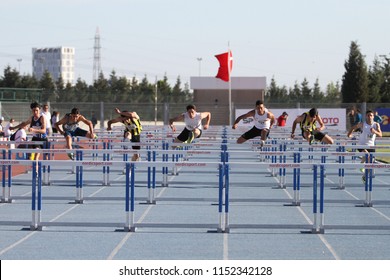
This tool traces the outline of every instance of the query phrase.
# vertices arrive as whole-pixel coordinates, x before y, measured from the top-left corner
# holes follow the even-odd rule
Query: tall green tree
[[[159,102],[165,102],[170,103],[174,101],[174,99],[172,95],[172,90],[170,85],[169,85],[167,76],[165,75],[162,80],[158,80],[157,83],[158,92],[159,96]]]
[[[57,91],[61,91],[65,88],[65,84],[63,78],[62,79],[61,75],[55,83],[55,86],[57,90]]]
[[[324,95],[319,85],[319,81],[320,80],[316,79],[314,86],[312,90],[312,100],[315,102],[322,102],[324,98]]]
[[[380,92],[381,92],[381,101],[385,103],[386,103],[390,102],[390,57],[386,56],[383,56],[384,60],[383,69],[383,81]]]
[[[180,76],[178,76],[176,82],[174,86],[171,90],[171,93],[173,101],[174,102],[176,103],[185,102],[186,100],[181,88],[181,81]]]
[[[1,87],[16,88],[20,86],[21,76],[20,78],[19,72],[15,69],[10,69],[12,68],[8,65],[4,70],[4,75],[2,79],[1,80],[1,84],[0,82]]]
[[[336,103],[340,103],[341,101],[341,95],[340,86],[338,83],[334,84],[333,82],[327,85],[325,93],[324,102],[329,103],[335,104]]]
[[[192,103],[193,99],[193,92],[191,92],[190,87],[190,85],[186,82],[184,85],[184,87],[183,92],[182,90],[185,99],[184,100],[185,103]]]
[[[42,97],[42,102],[53,101],[55,101],[56,98],[55,93],[55,83],[52,78],[51,74],[46,70],[45,70],[40,80],[39,81],[39,87],[43,90]]]
[[[296,81],[294,85],[294,87],[289,89],[289,101],[294,102],[301,102],[301,96],[302,96],[300,87],[297,81]]]
[[[304,103],[311,102],[312,100],[312,90],[309,86],[309,84],[306,78],[304,78],[303,82],[301,84],[301,95],[299,99],[300,102]]]
[[[23,75],[21,78],[20,87],[23,88],[39,88],[39,82],[34,76],[30,75]]]
[[[147,103],[149,103],[154,102],[155,86],[149,83],[146,74],[139,85],[139,90],[138,94],[140,94],[141,95],[140,102]]]
[[[140,92],[140,87],[138,79],[134,76],[131,80],[130,83],[130,87],[129,98],[130,102],[134,103],[138,103],[142,98],[142,96]]]
[[[278,86],[274,77],[272,77],[270,84],[270,85],[267,90],[265,98],[266,103],[282,103],[287,101],[288,92],[285,86],[282,87],[282,88]]]
[[[119,77],[117,76],[115,71],[113,70],[110,75],[110,77],[108,81],[112,95],[112,101],[115,102],[125,102],[129,100],[128,96],[130,89],[130,84],[127,79],[126,77]]]
[[[369,93],[368,98],[368,102],[371,102],[376,103],[381,101],[381,89],[384,82],[384,72],[381,63],[377,57],[375,57],[372,66],[369,67],[368,76],[368,87]]]
[[[103,72],[102,71],[99,75],[97,80],[95,80],[91,89],[90,93],[94,94],[93,102],[100,101],[111,101],[112,99],[111,89],[109,83],[109,82],[104,76]]]
[[[341,86],[342,99],[344,103],[368,102],[368,76],[367,67],[365,62],[364,57],[361,53],[357,42],[352,41],[350,46],[349,59],[344,63],[345,71],[342,80],[342,88]]]

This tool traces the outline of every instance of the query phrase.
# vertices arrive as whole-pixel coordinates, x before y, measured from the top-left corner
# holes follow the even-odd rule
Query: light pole
[[[199,63],[199,76],[201,76],[201,63],[202,59],[203,58],[199,57],[197,59]]]
[[[20,58],[17,59],[18,65],[18,69],[20,75],[20,64],[22,61],[22,59]]]

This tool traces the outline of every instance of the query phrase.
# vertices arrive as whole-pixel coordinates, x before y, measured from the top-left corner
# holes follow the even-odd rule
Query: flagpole
[[[230,52],[230,44],[228,41],[228,63],[229,79],[229,125],[231,128],[232,124],[232,108],[231,91],[231,69],[230,65],[231,61]]]
[[[215,56],[218,60],[220,65],[216,78],[218,78],[224,81],[229,83],[228,88],[229,102],[228,100],[229,106],[229,112],[228,116],[229,120],[228,122],[231,127],[233,121],[232,118],[232,107],[231,86],[231,79],[232,57],[230,49],[229,42],[228,43],[228,51],[229,52],[216,55]]]

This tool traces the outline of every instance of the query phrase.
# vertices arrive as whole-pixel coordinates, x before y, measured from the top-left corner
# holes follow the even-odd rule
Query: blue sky
[[[384,0],[361,1],[345,0],[298,0],[292,1],[272,0],[226,0],[222,1],[202,0],[193,1],[179,0],[114,0],[110,1],[74,0],[16,0],[0,2],[0,34],[0,76],[7,65],[20,70],[22,74],[32,73],[31,48],[66,46],[76,47],[76,76],[90,83],[92,79],[94,38],[97,26],[101,32],[101,60],[103,72],[107,78],[112,69],[116,71],[117,75],[142,78],[146,75],[150,81],[161,78],[166,74],[172,84],[179,75],[183,83],[193,76],[216,76],[218,63],[214,55],[227,51],[229,45],[234,57],[233,76],[266,76],[268,84],[273,76],[279,85],[293,86],[296,80],[300,83],[307,78],[311,86],[317,78],[323,88],[330,82],[340,82],[344,73],[344,63],[348,56],[351,41],[357,41],[368,65],[372,64],[375,55],[390,55],[390,1]],[[202,58],[201,63],[196,58]]]

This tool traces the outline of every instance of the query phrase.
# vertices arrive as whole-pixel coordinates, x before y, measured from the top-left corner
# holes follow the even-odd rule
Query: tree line
[[[353,41],[350,46],[349,57],[344,63],[345,70],[341,84],[332,82],[328,84],[325,90],[320,89],[318,78],[311,88],[306,78],[299,84],[296,82],[293,87],[288,88],[284,86],[281,87],[277,85],[275,80],[272,78],[266,93],[266,98],[268,102],[279,103],[294,103],[298,102],[305,103],[360,103],[364,102],[369,103],[390,103],[390,57],[384,55],[376,56],[371,66],[367,67],[364,56],[361,52],[358,43]]]
[[[113,70],[107,79],[101,72],[96,81],[89,85],[79,77],[74,85],[69,83],[64,84],[62,77],[55,82],[47,70],[39,80],[30,75],[21,75],[17,70],[7,66],[2,77],[0,77],[0,88],[18,88],[41,89],[42,93],[41,102],[101,102],[99,101],[142,103],[154,103],[158,94],[158,103],[188,103],[192,101],[193,97],[188,84],[182,84],[179,76],[174,86],[170,85],[166,76],[162,79],[151,83],[146,76],[140,81],[134,77],[130,80],[126,77],[118,77]],[[296,82],[292,87],[279,86],[273,77],[270,82],[265,95],[266,102],[279,103],[359,103],[363,102],[372,103],[390,103],[390,57],[383,55],[375,57],[372,65],[368,67],[356,41],[351,41],[348,59],[344,63],[345,70],[341,84],[332,82],[327,85],[325,89],[320,88],[318,78],[311,87],[306,78],[300,83]]]
[[[85,82],[80,77],[73,86],[70,82],[65,85],[61,77],[56,81],[53,80],[49,72],[46,70],[40,80],[31,75],[21,75],[17,70],[7,66],[4,70],[4,75],[0,79],[0,88],[31,89],[38,89],[42,92],[40,98],[42,102],[71,102],[75,103],[86,102],[97,102],[128,103],[149,103],[154,102],[157,94],[159,103],[185,103],[192,100],[192,96],[188,84],[182,84],[179,76],[173,88],[168,82],[168,78],[165,76],[161,79],[153,83],[148,81],[146,76],[140,81],[135,77],[129,80],[127,77],[118,77],[113,70],[107,79],[102,72],[98,78],[91,86]]]

